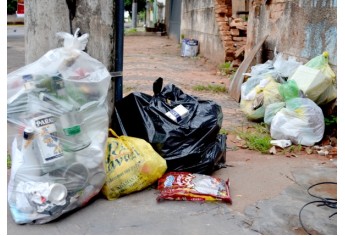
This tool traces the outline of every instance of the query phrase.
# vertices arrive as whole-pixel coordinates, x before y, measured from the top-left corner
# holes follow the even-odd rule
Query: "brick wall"
[[[231,61],[233,64],[233,66],[239,66],[243,59],[244,55],[245,47],[247,39],[247,23],[241,18],[236,18],[232,16],[232,5],[231,0],[214,0],[214,8],[215,18],[219,29],[219,33],[225,52],[225,61]]]

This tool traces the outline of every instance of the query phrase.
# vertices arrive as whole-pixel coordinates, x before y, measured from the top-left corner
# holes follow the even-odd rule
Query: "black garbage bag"
[[[152,96],[138,92],[131,93],[116,103],[112,126],[116,133],[144,139],[151,144],[156,151],[167,161],[168,171],[187,171],[197,173],[210,173],[218,168],[218,163],[225,163],[226,136],[218,134],[222,124],[223,116],[221,106],[210,100],[203,100],[191,95],[187,95],[173,84],[169,84],[162,89],[163,80],[160,77],[154,84],[153,88],[155,96]],[[180,104],[188,110],[187,115],[180,120],[176,121],[168,117],[166,113],[177,107]]]

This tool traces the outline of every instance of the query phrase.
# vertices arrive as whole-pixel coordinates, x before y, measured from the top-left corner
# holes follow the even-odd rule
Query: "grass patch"
[[[227,90],[225,86],[217,85],[206,85],[208,86],[200,85],[195,85],[197,86],[193,86],[193,90],[198,91],[208,91],[216,93],[223,93],[227,92]]]
[[[218,64],[218,68],[220,72],[223,76],[230,75],[234,74],[236,72],[236,68],[233,67],[232,62],[226,62],[224,63],[223,63],[219,65]]]
[[[301,152],[303,148],[301,144],[297,144],[299,145],[294,145],[287,147],[282,150],[282,154],[285,155],[289,153],[297,154]]]
[[[125,29],[125,33],[124,31],[125,35],[127,35],[132,34],[137,32],[137,29],[135,28],[128,28],[130,29]]]
[[[270,149],[273,146],[270,144],[271,138],[270,133],[268,128],[266,124],[262,123],[258,124],[256,124],[252,127],[247,128],[249,129],[243,130],[236,130],[235,132],[239,137],[245,141],[249,149],[258,151],[264,154],[268,154]]]
[[[135,89],[135,87],[130,86],[126,86],[126,84],[123,88],[124,93],[128,93],[134,91]]]
[[[11,156],[8,152],[7,154],[7,169],[10,169],[11,167]]]
[[[229,132],[225,129],[223,128],[221,128],[219,132],[219,134],[223,134],[228,135]]]

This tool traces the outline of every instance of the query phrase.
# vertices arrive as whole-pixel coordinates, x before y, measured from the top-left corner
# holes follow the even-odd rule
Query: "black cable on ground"
[[[310,235],[312,234],[306,229],[302,222],[302,216],[301,218],[302,211],[305,207],[311,204],[318,203],[320,203],[316,206],[326,206],[335,209],[337,209],[337,199],[335,198],[324,198],[317,196],[314,195],[309,192],[309,190],[316,186],[324,184],[338,184],[335,182],[320,182],[309,187],[307,191],[310,196],[320,199],[321,200],[310,201],[312,202],[307,203],[300,209],[299,216],[299,220],[302,227],[305,231],[307,233]],[[329,218],[330,218],[337,214],[337,212],[334,213],[329,216]]]

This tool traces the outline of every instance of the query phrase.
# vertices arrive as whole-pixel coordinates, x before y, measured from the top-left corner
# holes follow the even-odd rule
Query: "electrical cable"
[[[310,204],[319,203],[321,203],[316,206],[326,206],[335,209],[337,209],[337,199],[335,198],[323,198],[310,193],[310,191],[309,190],[316,186],[324,184],[338,184],[335,182],[321,182],[310,186],[307,191],[310,196],[320,199],[321,200],[310,201],[312,202],[307,203],[300,209],[299,216],[299,220],[302,227],[305,231],[307,233],[310,235],[311,235],[302,222],[302,218],[301,215],[304,208]],[[337,214],[337,212],[334,213],[329,216],[329,218],[330,218]]]

